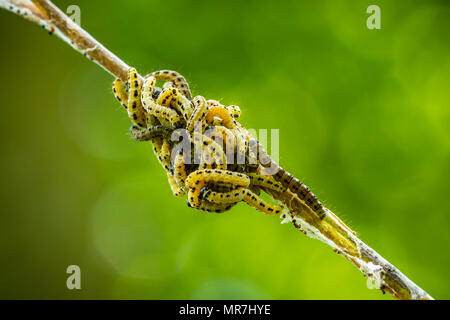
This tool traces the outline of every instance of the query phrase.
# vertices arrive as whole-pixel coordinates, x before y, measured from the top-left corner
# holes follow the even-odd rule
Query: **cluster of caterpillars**
[[[228,210],[239,202],[243,201],[261,212],[271,215],[280,214],[282,207],[266,202],[260,196],[261,190],[284,192],[288,190],[296,194],[321,218],[325,217],[325,209],[312,192],[297,179],[279,167],[277,173],[272,176],[262,174],[263,165],[258,159],[258,154],[248,147],[255,140],[237,120],[240,116],[240,109],[236,106],[225,106],[215,100],[207,100],[201,96],[192,97],[189,86],[184,77],[175,71],[165,70],[153,72],[141,79],[134,68],[130,68],[126,83],[117,78],[113,84],[113,94],[128,112],[129,117],[134,124],[130,130],[132,138],[138,141],[151,141],[155,153],[160,163],[166,172],[170,187],[174,195],[180,197],[188,193],[187,206],[203,211],[220,213]],[[176,138],[178,129],[183,129],[188,134],[177,134],[188,140],[187,147],[178,148]],[[163,86],[157,87],[157,80],[163,80]]]

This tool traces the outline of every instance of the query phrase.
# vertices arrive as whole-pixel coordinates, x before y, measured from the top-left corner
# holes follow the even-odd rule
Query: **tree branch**
[[[19,15],[28,20],[39,24],[51,34],[55,34],[65,42],[89,59],[96,63],[114,76],[120,78],[124,83],[127,79],[127,72],[130,67],[119,58],[112,53],[69,18],[51,2],[46,0],[0,0],[0,7]]]
[[[371,248],[360,240],[335,214],[328,210],[328,214],[326,220],[320,220],[315,213],[294,194],[289,191],[279,193],[269,190],[265,190],[282,205],[289,209],[289,213],[284,213],[282,223],[291,222],[297,228],[310,237],[322,241],[357,267],[363,274],[372,279],[377,287],[398,299],[434,299],[409,279],[396,268]],[[125,82],[129,66],[108,50],[69,18],[48,0],[0,0],[0,7],[19,15],[28,20],[40,25],[51,33],[56,35],[86,57],[95,62],[111,74]]]

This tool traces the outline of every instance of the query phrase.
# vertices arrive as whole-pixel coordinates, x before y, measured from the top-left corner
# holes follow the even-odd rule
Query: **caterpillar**
[[[192,97],[189,86],[186,80],[182,75],[175,71],[167,70],[162,70],[158,71],[155,71],[148,75],[153,76],[157,79],[168,80],[173,82],[176,88],[178,88],[183,94],[187,99],[192,100]]]
[[[207,188],[207,189],[202,192],[201,192],[204,199],[211,202],[218,203],[236,203],[242,201],[244,196],[245,188],[241,187],[237,188],[237,189],[226,192],[217,192]]]
[[[275,215],[280,213],[282,209],[278,206],[270,204],[265,201],[259,197],[251,191],[247,189],[244,189],[244,195],[243,200],[251,206],[260,211],[269,215]]]
[[[191,188],[199,184],[199,181],[210,182],[215,182],[228,183],[238,187],[242,187],[247,188],[250,183],[250,179],[244,174],[226,170],[216,169],[206,169],[195,171],[189,175],[186,181],[187,185]]]
[[[174,175],[175,180],[179,186],[183,189],[185,188],[186,180],[187,176],[185,162],[185,158],[183,153],[181,149],[175,156],[173,161]]]
[[[237,147],[236,138],[231,130],[223,126],[211,126],[206,128],[204,136],[211,138],[215,141],[220,141],[221,145],[223,146],[222,151],[225,150],[225,154],[226,162],[233,164],[235,163],[235,156]]]
[[[153,98],[155,90],[156,79],[154,77],[150,76],[150,77],[144,79],[144,82],[142,86],[141,93],[141,102],[143,106],[147,113],[147,123],[150,125],[157,125],[159,122],[157,118],[150,112],[150,105],[154,104]]]
[[[117,78],[117,79],[114,80],[112,88],[114,96],[122,105],[126,110],[128,108],[127,103],[128,99],[128,95],[126,93],[123,89],[123,84],[121,80]]]
[[[142,129],[134,125],[130,127],[130,134],[133,139],[137,141],[147,141],[152,140],[155,138],[162,137],[166,137],[170,136],[171,130],[161,125],[153,126],[151,126],[145,129]]]
[[[193,132],[196,128],[197,125],[201,124],[201,132],[203,132],[205,125],[206,127],[206,123],[204,120],[208,111],[208,105],[204,97],[200,96],[196,96],[193,101],[194,105],[194,109],[187,123],[187,127],[186,128],[189,132]]]
[[[160,105],[168,107],[172,107],[174,109],[179,111],[183,116],[183,122],[187,120],[191,115],[193,111],[191,101],[189,100],[181,94],[179,92],[177,89],[172,87],[166,83],[164,88],[158,98],[156,102]]]
[[[238,119],[240,117],[241,113],[241,111],[239,107],[235,105],[231,105],[226,107],[226,109],[230,112],[231,116],[235,119]]]
[[[131,120],[138,125],[145,128],[146,126],[147,115],[141,104],[141,99],[140,95],[141,91],[141,83],[137,75],[136,69],[130,68],[128,74],[128,78],[129,90],[127,107],[128,114]]]
[[[247,173],[247,175],[250,179],[250,184],[255,185],[263,187],[279,192],[284,192],[286,189],[283,185],[279,183],[272,178],[268,176],[261,175],[254,173]]]
[[[203,200],[202,201],[201,200],[196,208],[198,210],[215,213],[221,213],[227,211],[232,208],[235,204],[226,204],[214,203]],[[190,206],[189,202],[187,202],[188,206]]]
[[[221,192],[228,192],[237,188],[235,186],[228,183],[224,183],[216,182],[216,183],[208,185],[208,188],[212,190],[212,191]]]
[[[170,160],[171,150],[171,146],[168,140],[166,139],[164,139],[159,153],[158,158],[160,162],[166,171],[166,172],[170,172]]]
[[[214,105],[209,108],[209,109],[205,119],[208,123],[212,123],[214,118],[217,117],[221,119],[222,119],[222,121],[223,125],[230,129],[234,128],[236,126],[236,122],[232,116],[229,110],[227,109],[222,105]]]
[[[167,175],[170,187],[174,195],[178,197],[182,197],[185,193],[183,189],[179,186],[174,177],[170,172],[167,172]]]
[[[215,169],[218,167],[220,169],[226,169],[227,165],[225,155],[221,146],[216,142],[203,134],[201,143],[202,145],[202,161],[198,169],[204,169],[205,167],[209,167]],[[197,139],[197,144],[199,142]]]
[[[240,128],[236,126],[236,127],[232,128],[231,131],[233,133],[236,138],[237,148],[237,150],[236,157],[237,155],[236,164],[245,164],[246,162],[246,155],[248,148],[248,141],[243,133]]]
[[[326,210],[318,199],[310,189],[296,178],[282,168],[278,166],[278,170],[274,177],[276,180],[283,184],[283,186],[289,189],[294,193],[301,199],[318,215],[320,219],[324,219],[326,216]]]

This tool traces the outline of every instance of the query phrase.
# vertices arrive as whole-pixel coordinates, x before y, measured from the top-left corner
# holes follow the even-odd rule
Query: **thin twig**
[[[12,12],[40,25],[50,33],[56,35],[86,57],[99,65],[111,74],[125,82],[127,79],[127,73],[130,67],[119,58],[109,51],[105,47],[69,18],[50,1],[42,0],[0,0],[0,7]]]
[[[289,191],[282,193],[266,190],[275,199],[288,209],[289,213],[284,215],[282,223],[292,222],[294,226],[310,237],[317,239],[327,244],[336,252],[340,254],[355,265],[363,274],[372,279],[377,287],[398,299],[434,299],[409,279],[396,268],[371,248],[360,240],[335,214],[328,210],[328,218],[321,221],[308,206],[294,194]],[[108,50],[69,18],[48,0],[0,0],[0,7],[10,11],[40,25],[50,32],[55,34],[85,56],[102,67],[111,74],[123,81],[127,80],[128,65]]]

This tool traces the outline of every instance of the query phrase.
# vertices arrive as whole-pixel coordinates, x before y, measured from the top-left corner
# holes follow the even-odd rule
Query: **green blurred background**
[[[361,238],[437,299],[450,299],[449,209],[450,93],[450,7],[448,1],[293,1],[279,2],[249,1],[54,1],[63,10],[73,3],[81,7],[81,25],[103,44],[142,74],[159,69],[178,69],[190,82],[194,93],[242,106],[241,122],[249,128],[280,129],[280,164],[308,184],[324,203],[358,231]],[[280,225],[280,219],[260,214],[243,203],[224,215],[203,214],[188,208],[183,199],[172,197],[164,172],[158,164],[148,143],[133,142],[127,133],[130,123],[123,109],[110,92],[112,76],[39,27],[11,13],[0,10],[1,49],[1,149],[0,298],[53,298],[224,299],[393,299],[377,290],[368,290],[363,274],[324,244],[308,238],[289,225]],[[66,288],[66,267],[72,264],[81,266],[82,289],[70,291]],[[373,3],[381,6],[381,30],[366,29],[367,7]]]

